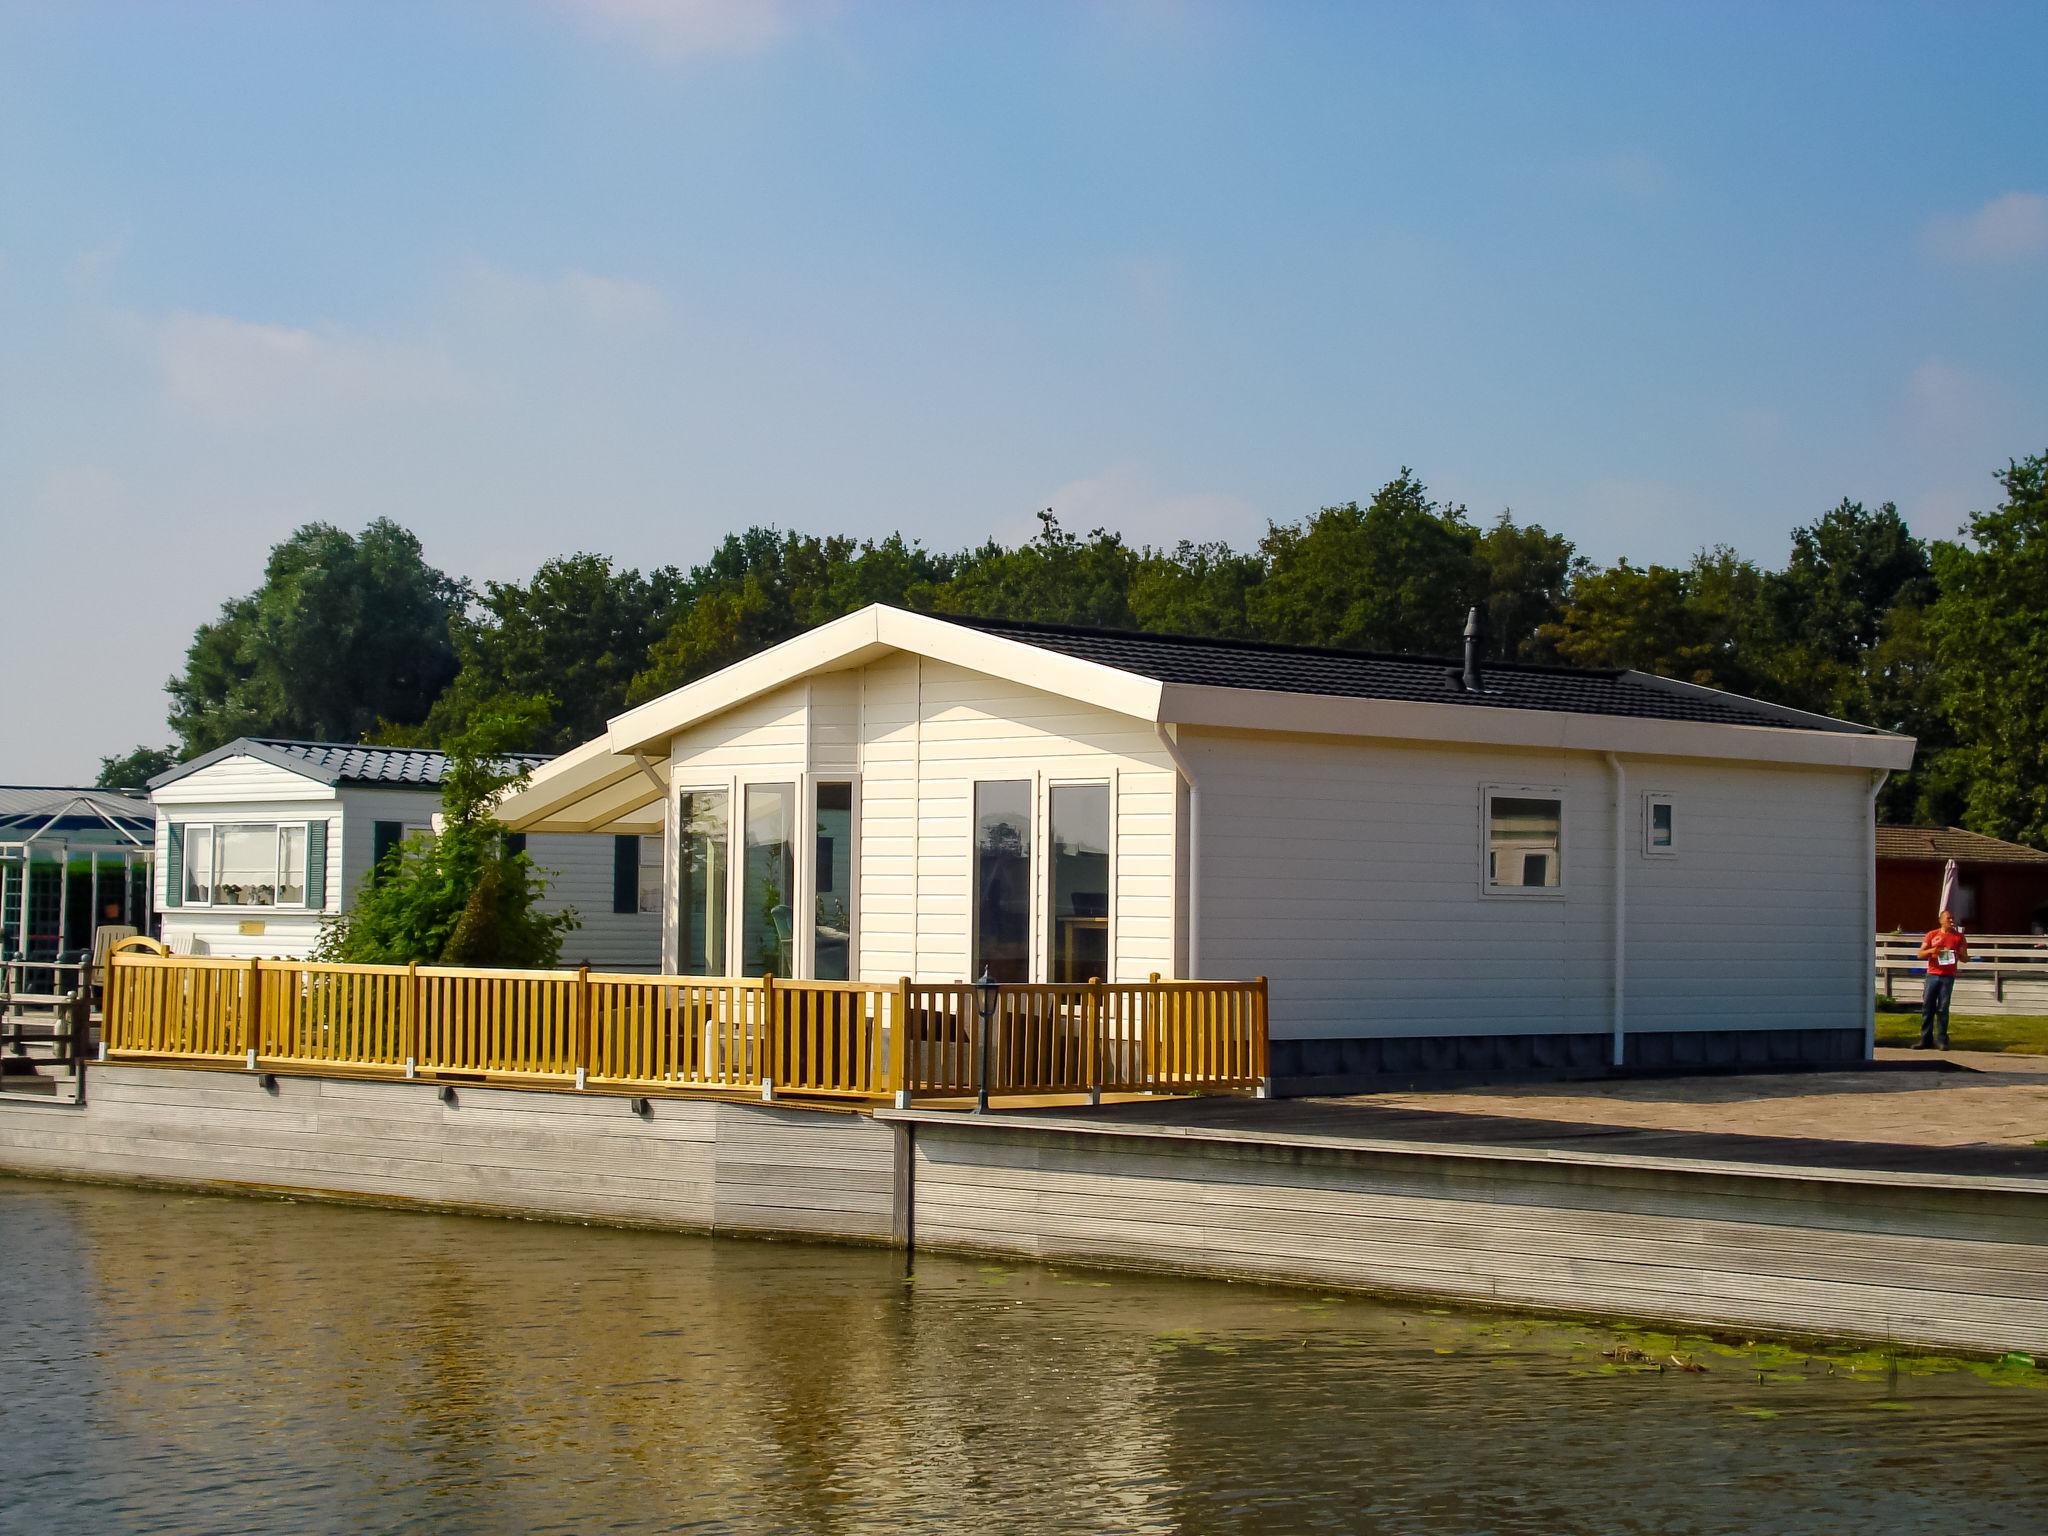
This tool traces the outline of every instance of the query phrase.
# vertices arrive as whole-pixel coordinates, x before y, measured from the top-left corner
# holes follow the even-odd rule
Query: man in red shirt
[[[1925,935],[1917,954],[1926,965],[1923,999],[1922,1030],[1916,1049],[1949,1049],[1949,1024],[1950,1004],[1958,965],[1968,959],[1967,940],[1956,924],[1951,911],[1943,910],[1940,915],[1939,926]]]

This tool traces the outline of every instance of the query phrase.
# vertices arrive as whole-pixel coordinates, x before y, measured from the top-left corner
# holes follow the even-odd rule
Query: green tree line
[[[920,611],[1453,656],[1469,607],[1484,607],[1493,661],[1641,669],[1918,736],[1917,766],[1888,784],[1881,808],[1888,819],[1951,823],[2048,847],[2048,453],[2010,463],[1994,477],[2000,497],[1948,542],[1916,538],[1893,505],[1843,501],[1792,531],[1784,564],[1766,568],[1725,547],[1705,548],[1684,565],[1592,564],[1563,536],[1505,513],[1481,523],[1405,469],[1371,497],[1270,526],[1253,549],[1186,541],[1169,548],[1132,544],[1110,529],[1075,534],[1047,510],[1031,540],[941,553],[895,536],[876,541],[756,527],[727,535],[700,565],[640,572],[588,553],[549,559],[524,583],[475,582],[432,568],[413,534],[385,519],[354,535],[323,523],[303,526],[271,552],[262,585],[201,626],[169,691],[176,746],[105,759],[103,782],[128,783],[244,734],[433,745],[492,717],[527,721],[517,748],[558,751],[597,734],[611,715],[873,601]]]

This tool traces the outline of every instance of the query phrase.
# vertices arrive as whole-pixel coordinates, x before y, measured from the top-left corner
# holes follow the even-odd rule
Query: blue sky
[[[1037,507],[1146,541],[1256,538],[1266,524],[1369,493],[1405,464],[1483,518],[1505,508],[1570,534],[1592,557],[1679,560],[1709,542],[1778,562],[1789,530],[1843,497],[1896,501],[1924,533],[1950,535],[2006,458],[2048,448],[2048,98],[2039,89],[2048,7],[2018,6],[956,4],[589,0],[447,4],[0,4],[0,631],[8,635],[0,779],[88,778],[101,754],[164,738],[162,688],[196,625],[258,580],[266,548],[303,520],[400,519],[447,570],[505,580],[574,548],[686,565],[744,524],[913,535],[940,547],[1028,534]]]

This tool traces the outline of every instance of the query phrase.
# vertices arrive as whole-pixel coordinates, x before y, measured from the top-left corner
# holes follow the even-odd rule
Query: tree
[[[409,837],[379,866],[349,909],[327,923],[318,948],[319,958],[340,962],[382,964],[434,963],[518,967],[551,967],[558,961],[563,935],[580,924],[573,909],[548,914],[536,906],[546,884],[524,852],[512,852],[492,811],[501,791],[525,777],[505,764],[509,742],[530,738],[541,726],[518,710],[502,709],[484,714],[447,743],[448,767],[441,792],[443,825],[437,835]]]
[[[1555,659],[1545,631],[1561,619],[1573,579],[1591,567],[1566,537],[1549,533],[1539,525],[1517,526],[1510,511],[1503,510],[1496,522],[1477,538],[1476,554],[1484,575],[1484,605],[1492,653],[1504,660],[1543,661]]]
[[[1713,653],[1687,603],[1684,573],[1658,564],[1638,568],[1623,557],[1612,567],[1585,575],[1578,581],[1560,620],[1544,629],[1545,641],[1563,661],[1577,666],[1630,668],[1689,681],[1710,668]]]
[[[1967,780],[1965,824],[1980,832],[2048,848],[2048,452],[2010,463],[1999,476],[2006,499],[1992,511],[1972,513],[1967,526],[1969,544],[1937,542],[1931,562],[1940,592],[1927,615],[1943,709],[1957,732]]]
[[[1082,540],[1062,528],[1053,509],[1038,512],[1039,532],[1029,542],[1009,550],[994,541],[961,558],[951,580],[928,591],[926,603],[932,611],[981,617],[1128,629],[1137,626],[1130,604],[1130,584],[1140,557],[1118,535],[1099,528]]]
[[[628,703],[643,702],[837,617],[878,601],[904,606],[950,576],[953,564],[895,536],[879,543],[793,534],[757,527],[726,538],[708,561],[690,571],[673,619],[628,689]]]
[[[633,569],[615,570],[608,557],[582,554],[545,561],[526,584],[487,582],[475,613],[457,624],[454,641],[460,668],[451,686],[434,705],[419,736],[429,745],[451,736],[501,703],[546,698],[551,708],[534,739],[508,744],[519,750],[562,751],[598,735],[625,706],[632,678],[645,666],[648,652],[671,624],[682,591],[681,576],[671,567],[645,574]]]
[[[188,757],[248,734],[357,742],[386,720],[402,726],[421,722],[458,670],[450,628],[467,601],[467,587],[425,563],[418,539],[394,523],[380,518],[356,537],[324,523],[304,525],[271,551],[262,587],[224,605],[219,619],[200,628],[188,653],[186,671],[167,684],[173,703],[170,721]]]
[[[1136,627],[1152,632],[1235,638],[1251,634],[1250,595],[1264,576],[1264,564],[1256,554],[1239,553],[1222,543],[1195,544],[1184,540],[1171,551],[1144,549],[1129,577],[1128,604]]]
[[[1932,597],[1931,568],[1926,544],[1913,535],[1893,503],[1885,502],[1873,512],[1846,498],[1814,522],[1794,530],[1787,567],[1773,579],[1773,600],[1785,629],[1806,639],[1820,654],[1852,667],[1879,643],[1885,615],[1902,602],[1922,605]]]
[[[169,747],[155,748],[139,745],[127,754],[102,758],[95,787],[103,789],[138,789],[144,787],[150,779],[169,770],[178,761],[174,750]]]
[[[1301,525],[1272,524],[1260,547],[1268,573],[1247,599],[1253,625],[1260,638],[1354,649],[1451,655],[1458,650],[1466,612],[1485,592],[1486,575],[1477,553],[1477,533],[1460,506],[1432,503],[1421,481],[1406,467],[1362,508],[1355,502],[1325,508]]]

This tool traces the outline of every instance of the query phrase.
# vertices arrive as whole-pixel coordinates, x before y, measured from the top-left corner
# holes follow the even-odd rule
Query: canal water
[[[913,1273],[892,1253],[0,1180],[0,1531],[40,1533],[994,1532],[1393,1533],[2040,1532],[2048,1521],[2048,1371],[1851,1353],[1822,1355],[1215,1283],[920,1258]]]

